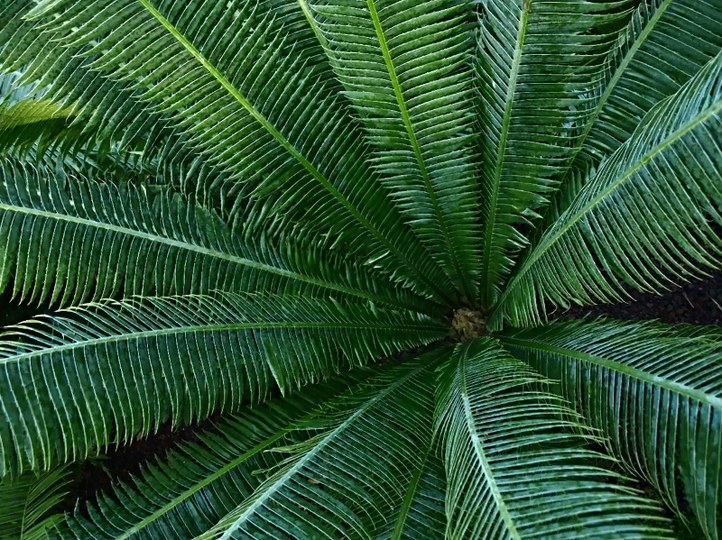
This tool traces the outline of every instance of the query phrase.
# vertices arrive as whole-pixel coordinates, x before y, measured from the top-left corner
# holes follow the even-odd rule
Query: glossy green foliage
[[[550,393],[544,387],[549,382],[520,360],[514,358],[492,339],[483,338],[459,346],[441,371],[437,391],[436,423],[444,445],[444,456],[448,479],[446,506],[449,522],[447,538],[573,538],[586,535],[600,537],[631,538],[647,535],[659,538],[669,537],[668,524],[661,512],[661,506],[650,502],[625,484],[624,478],[609,471],[608,458],[584,446],[594,439],[593,432],[582,425],[582,417],[568,409],[563,399]],[[613,516],[612,520],[600,519],[601,515]]]
[[[61,466],[43,474],[27,473],[13,480],[3,482],[0,486],[0,506],[2,510],[0,517],[0,538],[10,540],[47,540],[49,531],[62,521],[62,517],[55,512],[55,508],[67,495],[70,489],[71,480],[69,466]]]
[[[171,421],[173,425],[185,424],[209,416],[213,411],[237,409],[243,402],[260,402],[276,387],[283,393],[370,360],[440,338],[445,329],[422,315],[373,312],[365,305],[343,307],[332,302],[289,296],[242,296],[227,294],[215,298],[191,296],[105,303],[72,310],[54,318],[19,326],[5,334],[0,349],[3,373],[0,394],[4,419],[2,423],[2,475],[49,467],[53,463],[81,459],[111,443],[122,444],[135,436],[156,430],[161,422]]]
[[[611,435],[608,444],[629,468],[649,480],[682,518],[690,518],[682,508],[688,504],[708,537],[713,537],[720,526],[722,503],[722,466],[720,459],[722,412],[722,347],[719,330],[647,323],[623,323],[607,320],[551,324],[544,328],[510,333],[501,340],[509,349],[546,375],[560,381],[562,394],[575,405],[595,427]]]
[[[657,293],[722,266],[722,0],[7,0],[0,5],[0,292],[3,304],[45,314],[0,330],[0,539],[449,539],[722,538],[722,330],[605,320],[549,320],[570,305],[632,300],[637,291]],[[78,499],[72,476],[96,458],[181,426],[193,435],[102,492]]]

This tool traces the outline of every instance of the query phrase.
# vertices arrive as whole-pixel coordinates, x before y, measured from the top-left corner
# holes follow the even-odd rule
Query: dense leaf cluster
[[[722,0],[3,0],[0,11],[0,291],[15,305],[53,312],[5,328],[0,337],[0,539],[460,538],[722,538],[722,329],[558,317],[569,306],[630,299],[638,292],[658,292],[722,266]],[[63,514],[73,503],[73,466],[161,429],[191,425],[213,416],[215,422],[131,479]]]

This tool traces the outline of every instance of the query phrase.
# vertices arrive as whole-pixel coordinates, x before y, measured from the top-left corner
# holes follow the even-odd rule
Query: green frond
[[[567,172],[562,175],[560,191],[544,222],[551,224],[569,204],[581,187],[581,182],[574,182],[571,177],[580,175],[583,181],[589,170],[595,167],[628,139],[644,116],[653,106],[674,93],[722,49],[722,22],[719,16],[720,6],[713,1],[685,0],[644,0],[637,8],[625,31],[621,33],[614,47],[604,61],[603,76],[594,90],[596,94],[594,105],[583,131],[575,142],[574,159],[569,161]]]
[[[225,294],[213,298],[200,296],[143,299],[90,305],[15,327],[3,334],[0,343],[0,412],[0,476],[19,474],[28,469],[48,469],[53,464],[82,459],[108,447],[157,430],[160,424],[170,420],[175,427],[205,418],[215,411],[232,411],[245,402],[258,402],[278,388],[283,393],[326,378],[335,373],[444,337],[446,328],[419,314],[380,311],[372,306],[347,304],[343,306],[333,301],[289,296],[244,296]]]
[[[719,268],[722,239],[711,224],[722,224],[722,192],[719,181],[722,170],[719,142],[722,134],[722,51],[675,94],[652,109],[629,140],[604,162],[595,175],[586,182],[571,205],[540,239],[521,264],[501,297],[492,321],[497,327],[505,317],[515,324],[533,324],[546,316],[546,303],[567,307],[570,302],[583,304],[628,298],[627,287],[640,291],[658,293],[671,283],[701,275],[706,268]]]
[[[6,0],[0,8],[0,70],[11,72],[17,71],[23,73],[18,82],[43,93],[47,100],[62,106],[72,120],[69,124],[71,131],[58,134],[63,143],[70,146],[64,153],[72,153],[72,145],[78,143],[78,137],[82,134],[83,143],[108,148],[117,143],[124,147],[133,145],[142,147],[147,142],[168,134],[168,125],[160,116],[146,110],[137,99],[138,92],[128,84],[104,77],[98,71],[91,69],[92,59],[64,46],[54,24],[43,25],[28,19],[28,13],[38,4],[33,0]]]
[[[220,420],[214,427],[198,434],[200,442],[183,444],[163,459],[147,465],[141,477],[115,487],[111,494],[103,494],[94,502],[76,508],[75,514],[59,526],[57,536],[66,540],[122,540],[128,538],[139,540],[182,540],[202,534],[249,496],[262,483],[265,472],[279,463],[280,454],[268,451],[289,442],[296,425],[313,414],[313,409],[376,372],[377,368],[355,371],[343,377],[337,377],[325,383],[304,388],[302,392],[250,408]]]
[[[423,456],[423,460],[419,465],[411,480],[395,520],[390,521],[388,530],[378,536],[378,540],[385,540],[390,538],[394,540],[415,540],[421,538],[428,540],[440,540],[444,538],[446,523],[446,518],[444,510],[445,490],[445,474],[443,465],[438,455],[438,449],[436,444],[432,444]]]
[[[15,163],[22,163],[41,169],[63,173],[70,172],[79,176],[99,179],[103,182],[123,184],[145,181],[149,185],[158,185],[157,168],[143,158],[142,153],[117,145],[108,146],[96,143],[74,120],[72,109],[47,99],[46,92],[36,90],[34,85],[18,85],[20,73],[0,74],[0,156],[7,160],[6,168]]]
[[[13,71],[14,92],[30,92],[60,106],[68,114],[65,129],[57,133],[55,127],[58,122],[41,126],[48,129],[23,129],[21,141],[16,140],[10,149],[11,156],[29,159],[20,151],[33,142],[38,142],[35,160],[48,162],[48,153],[55,160],[87,174],[86,164],[99,165],[104,180],[109,180],[111,169],[119,165],[124,169],[131,165],[131,174],[140,173],[154,184],[161,180],[170,184],[181,171],[189,167],[198,157],[192,150],[187,137],[172,125],[167,117],[152,110],[139,101],[139,92],[131,83],[110,77],[93,66],[95,57],[65,46],[60,39],[56,25],[30,19],[26,16],[37,3],[32,0],[9,0],[0,9],[0,70]],[[226,181],[220,179],[222,171],[207,162],[203,165],[206,172],[203,176],[188,178],[181,187],[185,193],[192,193],[209,206],[223,212],[225,202],[237,195],[243,207],[248,205],[248,193],[229,188]],[[233,209],[234,204],[225,205]]]
[[[660,505],[629,487],[625,477],[608,469],[614,463],[606,456],[588,448],[586,443],[595,439],[563,401],[546,390],[548,382],[521,361],[513,358],[492,338],[481,338],[469,343],[457,345],[450,359],[440,368],[437,388],[436,429],[441,439],[447,477],[446,510],[448,521],[446,537],[472,539],[570,538],[673,538],[668,519],[663,516]]]
[[[321,291],[326,295],[361,298],[381,304],[399,304],[423,309],[430,304],[360,272],[352,270],[353,262],[283,237],[268,239],[261,235],[239,240],[216,215],[179,196],[164,190],[154,196],[148,188],[118,187],[7,162],[0,167],[0,290],[12,283],[13,295],[22,301],[48,301],[63,305],[118,295],[203,293],[213,290],[301,293]]]
[[[297,429],[311,432],[312,438],[285,449],[286,457],[279,468],[244,502],[199,539],[260,537],[277,539],[357,537],[364,538],[372,537],[386,530],[420,466],[431,439],[433,403],[433,370],[445,348],[390,368],[353,391],[331,401],[321,409],[315,418],[299,425]]]
[[[57,525],[62,519],[62,515],[55,510],[56,505],[66,497],[70,482],[68,467],[62,466],[40,475],[28,472],[14,480],[5,479],[0,485],[0,540],[48,540],[48,530]]]
[[[0,73],[0,154],[16,161],[44,165],[50,168],[64,168],[85,174],[96,173],[104,178],[125,181],[134,176],[147,176],[151,170],[150,163],[145,163],[138,157],[143,153],[109,143],[99,143],[93,139],[88,131],[75,121],[76,108],[48,99],[50,88],[38,89],[36,84],[22,84],[23,72]],[[0,34],[3,25],[0,21]]]
[[[133,85],[145,106],[167,117],[209,161],[231,172],[233,180],[253,185],[255,196],[270,196],[276,211],[292,212],[316,230],[336,235],[338,244],[360,253],[368,265],[381,266],[392,276],[442,300],[449,299],[443,272],[421,253],[418,243],[391,206],[386,194],[365,163],[365,150],[343,104],[343,100],[305,60],[306,55],[294,54],[296,44],[290,42],[270,11],[264,10],[260,2],[185,2],[137,0],[105,0],[89,4],[83,0],[65,0],[61,2],[42,2],[30,15],[39,24],[51,25],[70,50],[77,48],[93,58],[93,68]]]
[[[606,52],[615,34],[605,29],[624,17],[624,8],[630,4],[629,0],[582,2],[574,0],[489,0],[480,3],[477,60],[477,75],[480,97],[482,140],[481,173],[481,202],[484,225],[482,245],[482,303],[487,309],[493,305],[514,263],[514,255],[528,243],[526,230],[558,185],[558,175],[570,158],[571,144],[580,125],[584,125],[589,107],[588,86],[598,75],[597,59]]]
[[[476,183],[472,147],[472,90],[469,58],[472,37],[467,22],[470,15],[469,4],[456,0],[434,0],[419,3],[415,0],[319,0],[311,3],[299,0],[317,27],[336,74],[362,122],[373,152],[373,164],[402,214],[438,264],[444,269],[458,291],[470,302],[476,298],[479,264]]]
[[[0,68],[22,70],[21,80],[28,90],[50,96],[72,112],[73,124],[60,134],[52,149],[58,160],[75,162],[78,156],[78,144],[83,143],[82,152],[87,159],[89,150],[93,151],[94,161],[118,153],[125,159],[130,158],[135,168],[139,168],[155,183],[161,180],[185,193],[192,194],[205,204],[217,210],[227,221],[235,224],[251,220],[260,224],[260,228],[267,229],[273,225],[261,220],[277,211],[265,203],[260,209],[248,198],[253,190],[234,181],[228,173],[193,151],[187,135],[171,125],[170,119],[139,102],[138,89],[132,88],[132,82],[116,79],[93,65],[98,56],[92,56],[85,50],[69,49],[59,40],[56,25],[46,23],[42,18],[36,21],[24,17],[36,3],[31,0],[13,0],[0,9]],[[269,16],[293,38],[295,56],[315,51],[306,43],[317,40],[298,8],[281,0],[268,0],[261,3]],[[308,53],[305,62],[313,65],[319,77],[325,76],[317,57],[325,58],[321,48],[317,46],[316,57]],[[108,163],[104,160],[105,170],[104,179],[108,178]],[[40,134],[25,130],[29,138]]]
[[[0,0],[0,311],[0,382],[0,540],[431,539],[670,539],[679,535],[722,540],[722,329],[594,320],[545,324],[548,314],[575,305],[630,299],[636,292],[655,293],[722,267],[722,0]],[[86,477],[70,480],[71,465],[117,448],[110,470],[140,451],[132,442],[211,419],[208,426],[91,499],[83,498]],[[79,492],[75,510],[65,514],[68,489]],[[32,309],[46,313],[12,326]]]
[[[131,158],[135,167],[139,167],[148,175],[155,175],[154,182],[161,178],[186,193],[192,193],[207,205],[219,211],[230,223],[248,219],[249,195],[252,191],[231,180],[227,172],[207,160],[202,160],[193,149],[187,135],[174,126],[167,116],[151,109],[139,101],[139,91],[129,82],[111,76],[94,65],[97,55],[67,47],[58,37],[56,25],[24,17],[36,3],[31,0],[13,0],[0,9],[0,68],[22,70],[20,81],[31,91],[50,96],[72,113],[72,124],[54,140],[59,161],[76,160],[78,152],[77,146],[82,143],[84,155],[90,148],[98,158],[115,153]],[[271,17],[302,45],[315,37],[296,7],[278,0],[263,1],[272,12]],[[305,60],[313,64],[318,72],[319,61],[310,56]],[[24,134],[30,138],[42,134],[25,129]],[[203,174],[196,175],[198,162],[202,163]],[[295,47],[295,55],[308,49]],[[318,56],[323,57],[323,51],[318,47]],[[178,177],[183,177],[183,183],[178,185]],[[192,171],[190,178],[184,171]]]
[[[624,465],[651,483],[670,507],[684,519],[696,519],[709,540],[722,538],[722,362],[722,335],[718,329],[690,328],[652,323],[627,323],[609,320],[553,323],[541,328],[510,332],[501,338],[502,343],[514,353],[548,376],[560,380],[559,390],[588,421],[608,437],[612,451],[621,458]],[[685,510],[685,502],[692,511]]]

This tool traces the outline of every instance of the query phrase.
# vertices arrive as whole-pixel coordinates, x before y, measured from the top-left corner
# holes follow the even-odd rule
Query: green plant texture
[[[722,539],[722,328],[628,321],[564,315],[569,307],[632,301],[642,293],[661,293],[722,268],[722,0],[1,0],[0,5],[0,292],[7,301],[0,338],[0,540],[173,539]],[[80,498],[74,473],[86,462],[167,429],[195,426],[192,438],[142,465],[141,472],[90,498]]]

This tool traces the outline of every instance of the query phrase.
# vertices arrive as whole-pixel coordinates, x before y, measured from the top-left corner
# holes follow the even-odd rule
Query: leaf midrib
[[[320,329],[341,330],[345,329],[354,330],[389,330],[389,323],[365,323],[353,321],[340,323],[317,322],[313,323],[293,322],[251,322],[180,326],[154,330],[145,330],[79,341],[19,354],[0,359],[0,366],[27,360],[37,357],[60,353],[75,349],[147,338],[157,338],[169,335],[198,334],[212,332],[255,330],[272,330],[276,329],[285,330]],[[436,333],[440,333],[438,329],[422,325],[399,325],[396,321],[393,326],[395,330]]]
[[[297,4],[298,3],[308,23],[322,48],[325,50],[329,48],[329,42],[323,34],[317,24],[311,11],[311,8],[307,1],[308,0],[297,0]]]
[[[29,483],[23,506],[21,523],[19,540],[25,540],[25,533],[27,525],[28,511],[29,506],[33,488],[33,484]]]
[[[237,518],[233,520],[233,524],[225,530],[219,540],[227,540],[242,525],[243,521],[249,517],[273,495],[284,486],[287,482],[336,437],[342,433],[352,425],[354,421],[375,406],[383,399],[395,391],[409,380],[436,364],[434,361],[422,364],[380,391],[355,412],[321,439],[315,447],[300,458],[287,472],[282,475],[259,497]],[[200,540],[210,537],[206,534],[193,540]]]
[[[0,203],[0,212],[5,211],[35,216],[47,219],[56,220],[108,231],[145,240],[154,243],[167,245],[176,248],[223,260],[246,267],[300,281],[323,288],[332,290],[388,305],[393,305],[407,309],[415,309],[408,305],[391,298],[382,297],[362,291],[327,282],[308,276],[234,255],[174,239],[136,230],[121,226],[55,212]]]
[[[428,170],[407,106],[392,56],[374,0],[367,0],[367,4],[387,70],[393,88],[399,111],[420,170],[425,189],[428,195],[438,222],[441,228],[442,234],[457,277],[456,283],[462,287],[462,291],[470,300],[473,298],[468,278],[462,270],[458,255],[452,244],[447,221],[443,213]]]
[[[484,281],[482,291],[482,304],[488,308],[493,296],[493,287],[498,284],[491,281],[489,274],[489,269],[491,265],[492,251],[496,227],[497,209],[500,191],[501,176],[506,155],[506,143],[510,130],[516,84],[521,63],[523,49],[525,42],[531,4],[531,0],[524,0],[522,9],[511,71],[505,99],[505,107],[504,114],[497,152],[497,157],[494,167],[494,174],[492,182],[492,193],[489,204],[489,214],[486,219],[484,245],[482,251],[482,269],[481,276]]]
[[[491,492],[497,507],[508,530],[509,535],[516,540],[521,540],[521,536],[516,527],[496,481],[493,471],[482,446],[472,409],[468,392],[466,378],[466,367],[468,347],[462,353],[459,361],[460,393],[463,402],[465,419],[473,447],[481,466],[484,477]]]
[[[570,157],[566,169],[561,177],[560,183],[563,184],[573,167],[576,158],[582,149],[585,142],[594,127],[601,114],[603,109],[622,77],[626,69],[631,63],[639,50],[645,42],[656,25],[662,17],[673,0],[664,0],[663,4],[656,10],[625,55],[623,59],[616,68],[614,74],[607,84],[601,97],[588,121],[582,134],[576,142],[574,151]]]
[[[505,289],[491,314],[490,318],[495,318],[496,312],[519,282],[524,275],[528,273],[530,269],[559,239],[589,212],[608,196],[615,191],[634,174],[662,152],[711,117],[722,111],[722,100],[714,103],[672,133],[651,150],[634,162],[624,173],[620,175],[603,190],[593,197],[565,221],[547,238],[543,238],[537,247],[521,265],[517,273]],[[565,214],[561,214],[560,221]]]
[[[402,535],[406,521],[409,515],[411,507],[422,477],[430,456],[432,448],[432,442],[430,442],[408,487],[394,530],[391,536],[391,540],[401,540]]]
[[[711,395],[681,383],[664,379],[640,369],[629,366],[618,361],[569,348],[529,339],[499,336],[499,339],[511,346],[516,346],[521,348],[534,349],[570,358],[574,360],[591,363],[663,389],[683,396],[689,399],[697,401],[714,408],[722,410],[722,398]]]
[[[241,92],[237,90],[225,76],[157,9],[153,6],[149,0],[138,0],[161,25],[185,48],[262,127],[313,176],[362,226],[398,260],[407,268],[413,272],[419,280],[427,285],[443,299],[448,299],[445,292],[434,281],[428,277],[391,242],[303,155],[265,118]]]
[[[270,446],[292,431],[293,427],[286,427],[256,445],[223,467],[215,471],[201,480],[197,482],[157,510],[126,531],[121,535],[116,537],[115,540],[126,540],[152,523],[215,481],[250,459]]]

